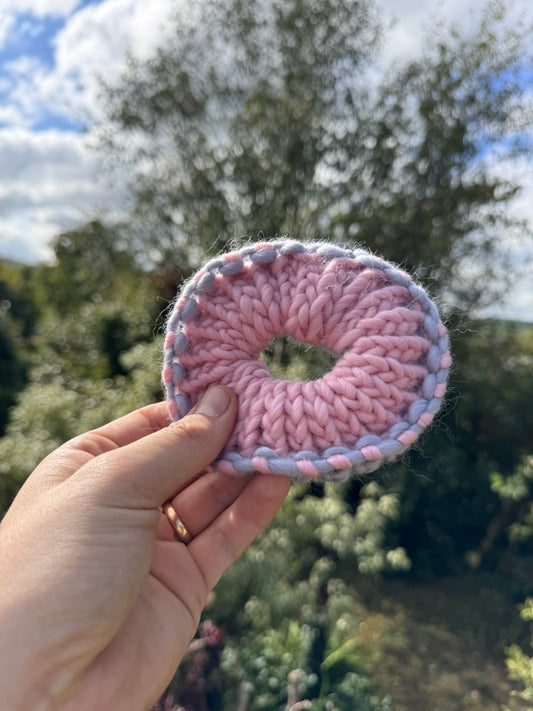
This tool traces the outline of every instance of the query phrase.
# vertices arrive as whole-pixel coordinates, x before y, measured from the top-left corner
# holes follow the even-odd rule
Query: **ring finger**
[[[160,537],[169,540],[173,538],[176,527],[169,519],[173,517],[172,508],[179,520],[178,527],[181,523],[193,539],[204,530],[226,509],[236,500],[248,483],[250,477],[238,478],[210,470],[192,482],[170,500],[171,508],[167,515],[163,515],[158,531]]]

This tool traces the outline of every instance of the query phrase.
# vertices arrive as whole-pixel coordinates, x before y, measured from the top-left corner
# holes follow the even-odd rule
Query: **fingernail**
[[[219,417],[226,412],[230,404],[230,397],[224,388],[217,386],[213,386],[204,395],[198,404],[196,411],[198,413],[213,418]]]

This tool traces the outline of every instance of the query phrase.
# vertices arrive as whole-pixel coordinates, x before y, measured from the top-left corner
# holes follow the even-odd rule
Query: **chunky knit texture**
[[[441,404],[451,363],[447,334],[435,305],[407,273],[361,249],[349,250],[325,243],[305,243],[286,239],[250,245],[211,260],[184,285],[169,318],[165,342],[163,376],[170,416],[174,421],[184,416],[211,384],[222,383],[233,389],[239,398],[238,419],[230,441],[213,466],[221,472],[243,476],[254,471],[279,473],[301,482],[312,476],[342,482],[352,473],[370,472],[401,454],[432,421]],[[333,369],[318,380],[306,382],[273,379],[259,355],[274,337],[284,335],[314,346],[323,346],[340,357]]]

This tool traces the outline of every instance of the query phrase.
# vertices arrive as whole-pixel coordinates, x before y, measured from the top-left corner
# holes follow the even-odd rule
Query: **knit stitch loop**
[[[389,263],[361,249],[351,250],[321,242],[306,243],[285,239],[251,245],[208,261],[183,287],[168,321],[164,352],[163,378],[171,419],[182,418],[211,384],[224,383],[235,391],[239,400],[238,419],[232,436],[213,468],[239,477],[257,471],[281,474],[302,482],[313,476],[332,481],[344,481],[349,475],[370,472],[403,453],[432,421],[442,402],[451,361],[447,334],[434,303],[409,275]],[[321,378],[307,383],[275,379],[258,356],[273,338],[288,335],[300,342],[328,349],[339,357],[334,367]]]

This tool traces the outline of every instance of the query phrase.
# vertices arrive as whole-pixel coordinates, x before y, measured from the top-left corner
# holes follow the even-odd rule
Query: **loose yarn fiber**
[[[245,475],[255,471],[282,474],[300,482],[312,477],[343,482],[352,473],[367,473],[400,455],[432,421],[441,404],[451,363],[447,333],[434,303],[407,273],[362,249],[345,249],[326,243],[282,239],[251,245],[211,260],[184,284],[168,322],[164,350],[163,380],[171,419],[178,420],[186,414],[211,384],[224,383],[235,391],[240,403],[234,432],[213,468],[234,475]],[[259,355],[275,336],[288,335],[303,343],[323,347],[340,356],[334,367],[319,380],[304,382],[274,379]]]

